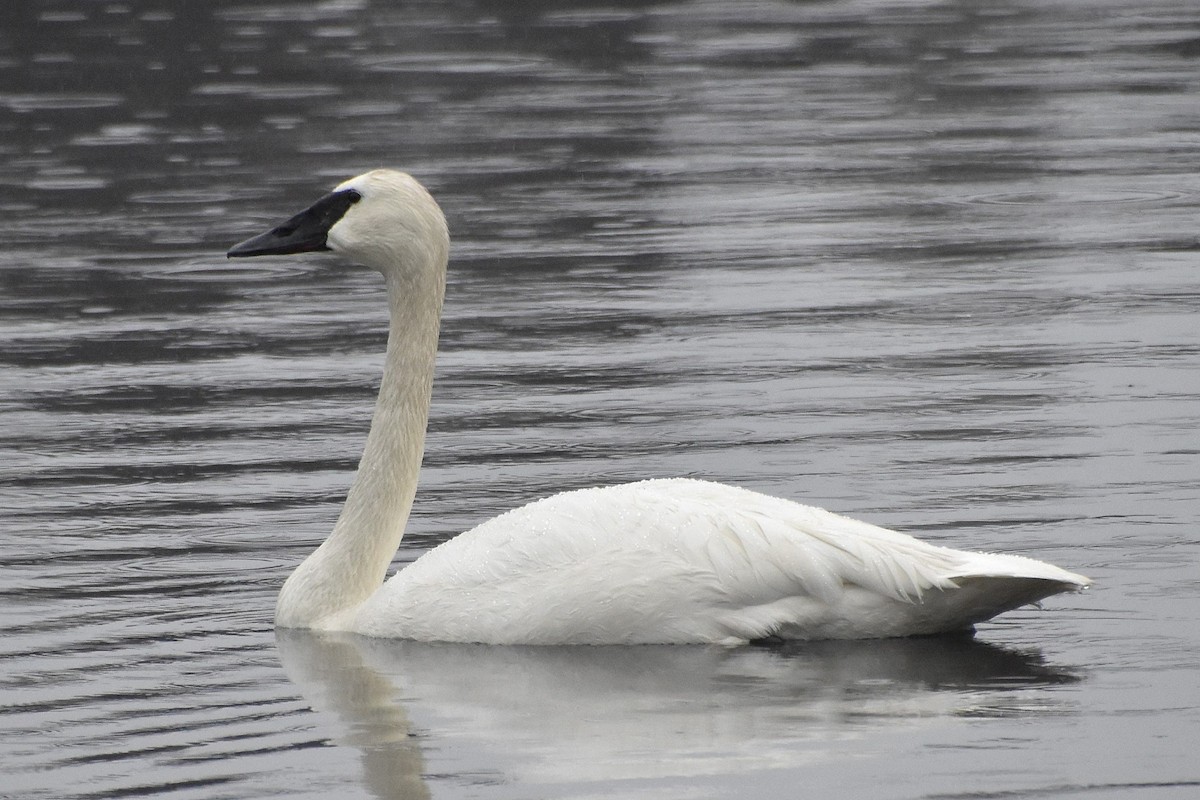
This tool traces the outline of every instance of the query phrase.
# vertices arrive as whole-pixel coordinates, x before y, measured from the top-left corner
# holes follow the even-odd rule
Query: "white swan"
[[[398,171],[378,170],[353,178],[273,230],[233,247],[230,258],[330,250],[382,272],[386,282],[391,321],[383,379],[363,456],[340,517],[328,538],[286,581],[277,600],[277,626],[346,631],[381,637],[501,644],[741,643],[768,637],[800,639],[889,637],[969,630],[973,624],[1060,592],[1082,589],[1090,580],[1040,561],[1014,556],[956,551],[807,506],[728,486],[685,479],[658,480],[562,493],[501,515],[435,548],[385,582],[387,568],[400,542],[415,494],[423,451],[449,246],[446,222],[436,202],[415,179]]]

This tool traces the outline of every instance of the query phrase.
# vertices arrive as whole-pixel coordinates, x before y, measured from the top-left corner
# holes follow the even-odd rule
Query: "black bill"
[[[300,212],[272,230],[239,243],[228,251],[227,256],[231,258],[324,251],[329,249],[326,242],[329,229],[340,220],[351,206],[362,198],[353,188],[325,195],[305,211]]]

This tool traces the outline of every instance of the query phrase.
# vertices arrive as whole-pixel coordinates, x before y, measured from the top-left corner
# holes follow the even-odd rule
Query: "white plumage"
[[[437,547],[394,576],[355,613],[354,630],[383,637],[398,629],[414,639],[546,644],[569,643],[739,642],[771,636],[808,639],[887,637],[963,629],[1003,611],[1077,584],[1081,578],[1047,564],[1012,556],[967,553],[924,543],[914,538],[808,506],[725,485],[685,479],[667,479],[563,493],[503,514]],[[996,578],[983,598],[969,587],[985,577]]]
[[[287,580],[278,600],[276,624],[419,640],[521,644],[737,643],[768,637],[800,639],[888,637],[958,631],[1010,609],[1088,585],[1088,579],[1031,558],[953,550],[815,508],[721,484],[683,479],[658,480],[562,493],[503,514],[435,548],[385,582],[383,578],[401,538],[415,492],[424,440],[448,250],[446,223],[435,202],[415,180],[402,173],[380,169],[347,181],[307,210],[273,230],[232,248],[231,257],[331,249],[382,272],[387,282],[392,321],[383,381],[367,445],[343,512],[329,538]]]

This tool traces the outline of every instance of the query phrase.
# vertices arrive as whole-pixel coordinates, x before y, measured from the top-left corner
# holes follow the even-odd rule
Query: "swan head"
[[[449,240],[445,218],[436,202],[418,181],[406,173],[380,168],[345,181],[307,208],[267,232],[237,244],[227,252],[230,258],[331,251],[390,276],[424,270],[431,265],[444,270],[449,251]]]

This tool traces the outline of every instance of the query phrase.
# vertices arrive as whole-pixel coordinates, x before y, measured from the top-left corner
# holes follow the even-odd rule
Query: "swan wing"
[[[505,513],[439,546],[398,573],[358,612],[355,629],[371,635],[499,643],[735,642],[775,635],[797,638],[858,638],[932,632],[923,628],[944,624],[925,600],[957,589],[958,580],[976,575],[971,560],[997,573],[1004,566],[983,556],[928,544],[912,537],[815,508],[721,484],[673,478],[563,493]]]

